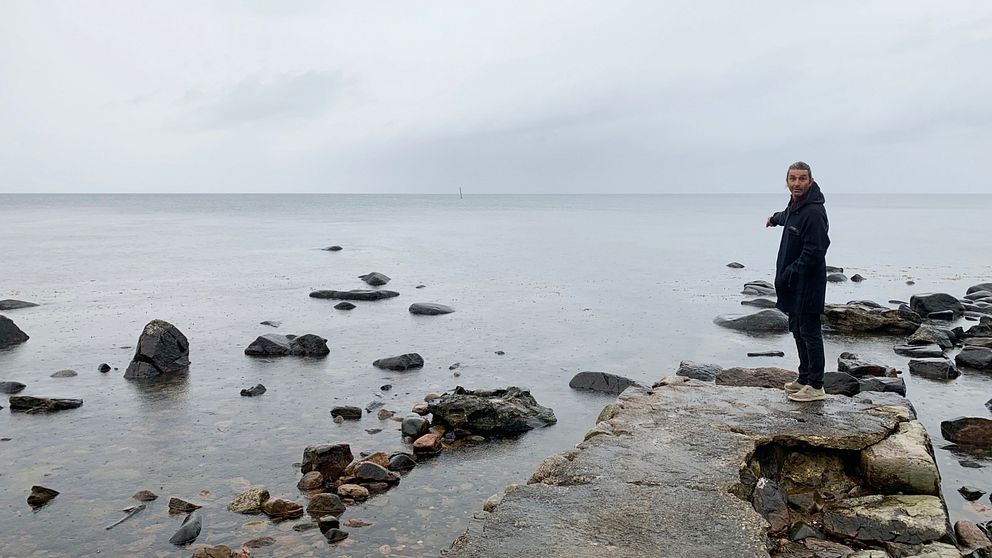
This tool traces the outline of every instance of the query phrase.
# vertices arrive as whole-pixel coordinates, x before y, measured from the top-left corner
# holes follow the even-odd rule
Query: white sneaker
[[[799,383],[796,381],[791,381],[783,385],[783,389],[788,393],[795,393],[799,391],[805,385]]]
[[[788,395],[788,399],[799,402],[810,402],[814,401],[825,400],[827,396],[822,388],[816,389],[806,385],[796,392]]]

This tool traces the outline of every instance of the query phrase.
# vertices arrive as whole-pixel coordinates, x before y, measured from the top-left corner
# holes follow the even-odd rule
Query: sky
[[[986,0],[690,1],[559,0],[346,1],[87,1],[1,0],[0,5],[0,192],[228,192],[467,193],[781,193],[788,164],[806,160],[825,193],[992,193],[992,71],[992,3]]]

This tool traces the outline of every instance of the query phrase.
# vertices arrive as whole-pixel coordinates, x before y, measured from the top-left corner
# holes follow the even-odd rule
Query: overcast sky
[[[992,1],[844,1],[521,1],[175,2],[1,0],[0,5],[0,192],[455,192],[461,186],[466,193],[703,192],[781,192],[787,164],[804,158],[826,192],[992,192]]]

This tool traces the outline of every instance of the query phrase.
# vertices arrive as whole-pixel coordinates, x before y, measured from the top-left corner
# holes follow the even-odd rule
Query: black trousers
[[[817,389],[823,388],[825,361],[820,314],[794,312],[789,314],[789,327],[796,341],[800,362],[798,383]]]

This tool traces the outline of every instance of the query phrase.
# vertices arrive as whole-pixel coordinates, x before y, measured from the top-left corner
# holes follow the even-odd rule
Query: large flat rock
[[[619,410],[608,420],[597,425],[575,451],[549,457],[538,469],[528,485],[507,492],[491,513],[481,515],[455,543],[447,556],[470,557],[568,556],[573,557],[763,557],[769,556],[765,543],[767,524],[750,504],[732,493],[741,489],[741,467],[761,444],[786,441],[814,447],[860,451],[886,438],[899,427],[899,415],[912,416],[907,400],[892,394],[872,393],[851,398],[834,396],[821,403],[801,404],[788,401],[782,391],[745,387],[723,387],[678,377],[676,381],[649,391],[631,387],[619,397]]]

